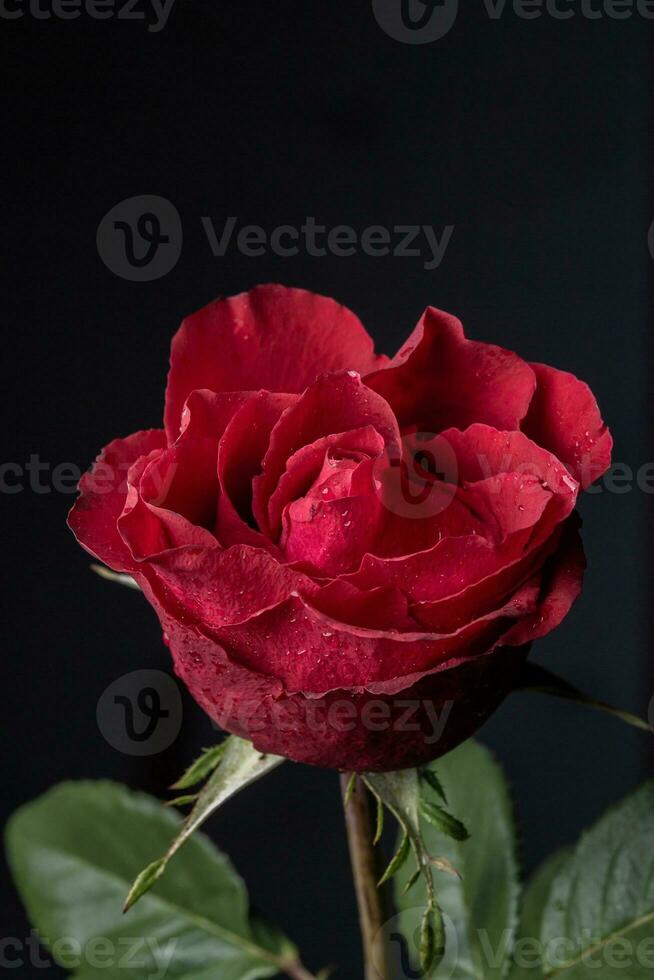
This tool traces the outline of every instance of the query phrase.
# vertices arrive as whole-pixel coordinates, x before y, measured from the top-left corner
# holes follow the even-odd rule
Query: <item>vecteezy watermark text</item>
[[[233,242],[240,254],[250,257],[261,257],[269,252],[280,257],[293,257],[303,252],[311,257],[323,257],[329,254],[336,257],[348,257],[360,252],[370,257],[423,258],[423,268],[430,271],[440,266],[454,231],[454,225],[447,225],[439,232],[431,225],[395,225],[391,227],[372,225],[358,231],[351,226],[343,224],[330,227],[318,223],[314,216],[307,216],[299,227],[288,224],[277,226],[269,232],[259,225],[243,225],[236,231],[239,219],[230,215],[219,230],[209,216],[203,216],[201,220],[214,257],[223,257]]]
[[[580,18],[592,21],[605,19],[622,21],[637,16],[649,20],[654,20],[654,0],[480,0],[480,4],[490,21],[496,21],[508,14],[525,21],[535,21],[545,18],[561,21],[568,21]],[[384,32],[395,40],[408,44],[427,44],[443,38],[452,29],[458,16],[459,0],[372,0],[372,7],[375,18]]]
[[[104,20],[114,18],[121,21],[147,22],[147,31],[153,33],[160,32],[166,25],[173,7],[175,0],[148,0],[144,3],[139,0],[0,0],[0,18],[8,20],[17,20],[26,16],[38,21],[59,20],[73,20],[83,16],[97,20]]]
[[[419,260],[428,272],[440,267],[453,236],[454,224],[437,227],[431,224],[372,224],[358,229],[348,224],[329,226],[320,223],[315,216],[306,216],[297,224],[286,223],[267,229],[258,224],[244,223],[235,215],[219,219],[206,215],[198,221],[213,258],[221,258],[233,250],[250,259],[270,255],[286,258],[304,254],[317,259],[327,256],[345,258],[360,254],[373,258],[386,257]],[[97,251],[105,265],[116,275],[130,281],[146,282],[161,278],[174,268],[181,254],[183,239],[182,222],[178,211],[170,201],[158,195],[139,195],[122,201],[111,208],[99,223],[96,238]]]
[[[392,731],[399,734],[413,733],[422,735],[425,744],[434,745],[441,739],[456,704],[450,699],[437,706],[434,701],[426,699],[404,698],[387,699],[346,697],[340,698],[323,697],[273,701],[243,697],[236,699],[228,694],[215,718],[215,724],[222,729],[235,720],[252,735],[272,729],[282,733],[297,732],[299,724],[305,730],[323,736],[332,733],[347,734],[361,728],[374,733]]]
[[[123,971],[136,971],[147,980],[163,980],[169,970],[178,942],[177,937],[162,941],[153,936],[123,937],[116,939],[104,936],[93,937],[83,943],[76,937],[62,936],[52,941],[46,937],[41,938],[34,929],[26,938],[12,937],[0,937],[0,969],[9,971],[26,967],[42,971],[53,967],[52,961],[44,954],[44,946],[50,951],[54,959],[68,970],[78,970],[81,966],[95,970]]]
[[[70,462],[51,463],[42,459],[39,453],[33,453],[24,461],[0,461],[0,494],[15,495],[25,491],[44,496],[54,493],[72,495],[78,493],[78,485],[84,471],[78,464]],[[395,504],[390,504],[390,500],[397,500],[400,507],[422,507],[421,516],[426,516],[425,507],[437,506],[430,514],[439,513],[448,502],[441,492],[431,501],[429,490],[438,485],[426,473],[418,458],[412,468],[409,464],[396,466],[389,472],[396,475],[397,489],[382,497],[395,513]],[[646,462],[636,468],[624,463],[615,462],[600,480],[585,489],[585,494],[603,494],[625,495],[635,490],[650,495],[654,494],[654,462]],[[87,489],[98,495],[127,491],[127,475],[131,464],[127,462],[116,465],[103,461],[95,464],[91,485]],[[163,504],[175,474],[175,468],[172,464],[169,469],[160,472],[154,468],[151,473],[152,482],[156,492],[148,501],[159,506]],[[540,470],[535,462],[516,466],[508,453],[499,472],[516,469],[525,475],[548,480],[549,469]],[[456,458],[443,460],[442,456],[435,462],[444,471],[439,474],[440,480],[455,491],[457,481]],[[482,478],[490,477],[498,472],[481,453],[477,458]],[[580,473],[590,472],[591,458],[586,462],[580,461]],[[421,435],[412,434],[406,439],[414,441]],[[495,491],[500,492],[501,486],[498,482]]]
[[[524,976],[542,977],[544,963],[554,973],[576,966],[590,976],[623,976],[626,980],[654,969],[654,936],[637,939],[618,935],[608,941],[586,927],[574,936],[552,936],[545,939],[527,934],[515,940],[511,929],[494,932],[477,927],[468,937],[475,949],[482,975],[499,974],[507,963],[513,963]],[[379,930],[385,941],[372,947],[377,950],[383,948],[393,951],[398,980],[420,980],[424,975],[418,968],[421,932],[420,926],[425,905],[419,905],[387,920]],[[451,918],[445,912],[443,916],[447,935],[446,954],[439,965],[438,976],[444,980],[458,976],[462,960],[457,931]]]

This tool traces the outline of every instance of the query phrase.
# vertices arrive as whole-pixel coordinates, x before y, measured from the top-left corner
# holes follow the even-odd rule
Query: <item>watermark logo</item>
[[[376,490],[385,508],[395,515],[405,518],[423,520],[435,517],[449,506],[457,492],[458,476],[458,464],[456,454],[450,443],[442,436],[426,432],[411,432],[403,435],[400,448],[380,457],[375,466],[373,475]]]
[[[168,748],[178,736],[182,726],[183,708],[179,689],[173,678],[162,671],[143,669],[126,674],[116,680],[104,691],[97,705],[96,720],[101,733],[107,742],[116,750],[129,756],[148,756],[157,754]]]
[[[543,18],[559,21],[568,21],[580,18],[591,21],[606,19],[620,21],[636,17],[648,20],[654,19],[654,0],[481,0],[479,7],[491,21],[498,21],[505,16],[513,16],[524,21],[537,21]],[[454,25],[458,12],[458,0],[373,0],[373,13],[380,27],[392,38],[405,44],[423,44],[435,41],[445,36]]]
[[[422,904],[408,909],[386,921],[378,932],[373,945],[373,953],[374,967],[384,976],[385,965],[381,961],[384,950],[388,950],[392,959],[393,975],[398,980],[424,980],[425,975],[420,968],[420,942],[421,924],[426,905]],[[446,934],[446,952],[438,967],[438,977],[447,980],[453,976],[459,967],[459,943],[455,926],[447,913],[442,913]]]
[[[106,266],[122,279],[138,282],[153,281],[164,276],[174,268],[180,256],[183,242],[183,233],[180,215],[172,203],[163,197],[152,195],[142,195],[127,199],[114,206],[104,217],[98,227],[96,241],[99,254]]]
[[[654,260],[654,220],[649,227],[648,236],[648,246],[650,255]]]
[[[445,36],[454,25],[458,12],[458,0],[374,0],[372,5],[375,18],[382,29],[392,38],[405,44],[424,44],[433,42]]]
[[[254,224],[243,224],[235,214],[216,221],[204,214],[199,221],[213,258],[223,258],[231,248],[249,259],[273,255],[284,259],[304,254],[313,258],[333,257],[345,258],[360,254],[373,258],[388,257],[418,259],[427,272],[440,268],[453,236],[454,225],[413,224],[371,225],[358,229],[346,224],[329,227],[310,215],[298,224],[283,224],[270,229]],[[142,282],[159,279],[174,268],[181,254],[183,234],[180,216],[173,204],[164,198],[152,195],[141,195],[120,202],[104,216],[97,230],[97,246],[101,259],[110,270],[123,279]]]

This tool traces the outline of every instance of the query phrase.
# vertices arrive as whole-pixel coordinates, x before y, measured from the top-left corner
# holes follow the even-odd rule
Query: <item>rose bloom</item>
[[[69,522],[81,545],[113,569],[133,576],[157,612],[178,674],[210,718],[262,750],[320,766],[360,771],[417,766],[450,750],[475,732],[513,687],[531,642],[559,625],[580,592],[584,563],[574,510],[578,493],[608,469],[612,442],[589,387],[570,374],[535,363],[494,345],[467,340],[457,318],[429,307],[394,359],[375,354],[371,339],[354,313],[327,297],[271,284],[228,299],[218,299],[185,320],[172,342],[163,429],[142,431],[110,443],[83,479]]]

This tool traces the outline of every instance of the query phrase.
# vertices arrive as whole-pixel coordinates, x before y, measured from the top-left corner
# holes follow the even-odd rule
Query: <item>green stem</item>
[[[301,962],[297,961],[292,963],[285,963],[281,968],[286,975],[293,980],[317,980],[317,978],[307,970],[305,968]]]
[[[377,884],[380,877],[380,870],[372,843],[374,832],[372,824],[368,791],[360,779],[345,808],[345,821],[359,917],[364,956],[364,980],[391,980],[384,929],[386,919],[382,893]],[[342,793],[344,800],[351,777],[345,773],[340,776]]]

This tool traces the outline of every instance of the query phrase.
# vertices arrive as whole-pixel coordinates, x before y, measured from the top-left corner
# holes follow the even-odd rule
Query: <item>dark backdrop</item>
[[[637,468],[647,460],[650,362],[647,297],[649,275],[648,21],[521,19],[509,11],[495,22],[480,2],[467,2],[447,37],[422,45],[401,43],[381,30],[368,2],[233,2],[178,0],[165,29],[153,34],[140,21],[3,19],[2,89],[5,382],[7,397],[4,459],[24,465],[34,452],[48,464],[87,464],[112,436],[159,424],[169,341],[181,318],[220,293],[234,293],[261,281],[279,281],[334,295],[358,312],[383,351],[394,352],[428,302],[460,315],[471,334],[578,373],[592,385],[615,435],[616,459]],[[60,779],[108,776],[159,794],[212,733],[199,710],[185,697],[183,734],[166,753],[139,761],[110,747],[96,725],[96,703],[110,681],[139,667],[170,669],[155,617],[140,596],[97,579],[64,525],[72,494],[24,492],[1,496],[5,516],[3,809],[6,813]],[[225,808],[209,829],[247,879],[254,903],[270,911],[301,946],[310,966],[340,961],[344,978],[360,975],[354,910],[335,774],[288,765]],[[524,826],[524,859],[528,870],[550,849],[572,839],[611,801],[636,783],[651,763],[651,743],[607,719],[535,696],[514,696],[482,733],[509,771]],[[589,569],[585,594],[562,627],[538,645],[537,657],[593,693],[644,713],[649,705],[647,495],[633,491],[595,494],[583,503]],[[421,257],[245,256],[232,246],[222,259],[212,256],[199,219],[210,215],[218,228],[229,214],[270,231],[280,224],[300,225],[308,214],[327,227],[414,224],[455,227],[441,266],[428,272]],[[154,282],[130,282],[111,272],[99,257],[95,234],[103,215],[124,198],[159,194],[177,206],[185,229],[181,258],[172,272]],[[1,935],[25,936],[27,925],[9,882]]]

